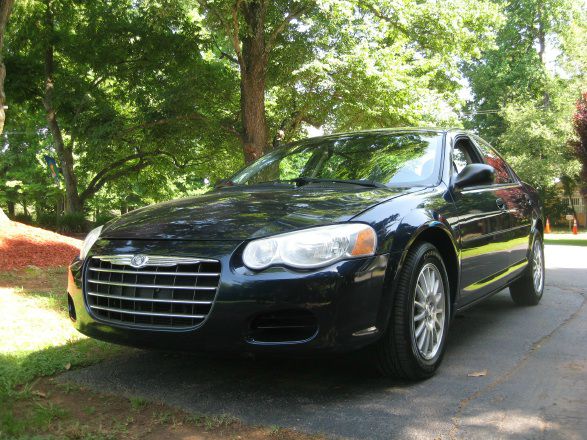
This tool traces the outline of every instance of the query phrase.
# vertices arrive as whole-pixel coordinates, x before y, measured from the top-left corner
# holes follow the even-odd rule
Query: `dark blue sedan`
[[[90,232],[79,256],[71,265],[68,289],[70,314],[78,331],[95,338],[132,346],[190,351],[199,350],[303,355],[365,349],[384,374],[414,379],[430,377],[440,364],[445,348],[451,317],[508,286],[515,304],[536,305],[544,290],[543,217],[536,190],[521,181],[504,160],[483,139],[462,130],[412,129],[387,129],[318,137],[279,147],[202,196],[167,202],[136,210]]]

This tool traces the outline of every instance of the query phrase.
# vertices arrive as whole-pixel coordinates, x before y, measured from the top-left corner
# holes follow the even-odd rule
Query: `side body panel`
[[[511,183],[498,183],[481,187],[473,187],[462,190],[450,190],[457,210],[458,224],[454,225],[460,237],[462,253],[460,297],[457,307],[467,307],[504,288],[522,274],[527,265],[527,257],[533,228],[541,214],[537,198],[506,164],[512,178]],[[477,142],[486,143],[475,136],[468,136],[477,150]],[[450,176],[446,176],[449,181],[455,177],[451,167]],[[453,137],[468,134],[456,132]],[[482,151],[477,151],[482,158]]]
[[[455,202],[458,221],[454,226],[461,238],[462,255],[461,266],[461,294],[459,306],[478,300],[506,283],[506,278],[499,275],[505,273],[510,265],[510,253],[513,246],[509,215],[497,206],[496,200],[502,198],[504,190],[498,187],[489,187],[465,189],[453,195]]]
[[[517,183],[503,190],[502,198],[506,207],[506,212],[509,218],[510,226],[510,239],[511,243],[510,262],[510,266],[515,267],[526,261],[529,248],[531,232],[533,213],[532,207],[529,201],[529,197],[521,183]]]

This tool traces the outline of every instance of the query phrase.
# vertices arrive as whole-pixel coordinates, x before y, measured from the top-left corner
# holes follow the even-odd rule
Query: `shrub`
[[[17,222],[23,223],[28,225],[32,225],[33,223],[32,215],[23,213],[19,213],[15,215],[13,220]]]
[[[86,232],[88,228],[88,223],[83,213],[73,213],[71,214],[64,214],[57,218],[56,227],[58,231],[62,232],[77,233]]]
[[[57,226],[58,216],[54,213],[38,213],[36,217],[36,224],[40,227],[46,229],[55,230]]]
[[[96,217],[95,224],[97,226],[103,225],[109,221],[116,217],[116,216],[109,213],[105,213],[101,214]]]

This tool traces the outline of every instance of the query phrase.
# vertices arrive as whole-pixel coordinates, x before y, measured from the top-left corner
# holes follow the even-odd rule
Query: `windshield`
[[[368,184],[372,186],[421,186],[433,184],[437,181],[439,166],[439,154],[442,136],[434,132],[414,132],[382,133],[373,133],[351,134],[334,138],[323,138],[311,139],[281,147],[269,153],[245,168],[232,178],[231,183],[239,185],[253,185],[272,182],[290,182],[305,184],[319,182],[328,182],[358,184]]]

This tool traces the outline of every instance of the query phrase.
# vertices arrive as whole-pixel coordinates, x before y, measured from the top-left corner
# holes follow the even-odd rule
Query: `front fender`
[[[440,234],[442,246],[441,253],[448,251],[454,255],[455,263],[453,278],[457,293],[460,268],[459,235],[451,226],[454,219],[454,206],[451,198],[447,198],[446,186],[440,186],[435,188],[428,188],[420,192],[410,193],[376,206],[353,219],[366,222],[374,226],[379,238],[379,253],[389,253],[389,257],[384,286],[384,291],[378,314],[377,325],[382,332],[386,329],[390,319],[392,309],[394,294],[397,288],[398,279],[411,246],[420,238],[430,239],[434,234]]]
[[[446,249],[446,245],[439,249],[443,256],[449,253],[453,256],[456,267],[452,267],[447,261],[447,270],[454,285],[450,285],[454,300],[457,296],[460,275],[460,255],[457,236],[448,223],[440,214],[431,218],[424,213],[413,213],[410,217],[403,220],[396,228],[389,257],[384,289],[377,319],[377,326],[383,334],[389,324],[393,307],[394,297],[399,282],[399,278],[408,254],[414,243],[421,239],[429,241],[434,237],[442,243],[449,245],[451,249]],[[416,222],[423,222],[416,226]],[[438,242],[433,242],[439,247]]]

